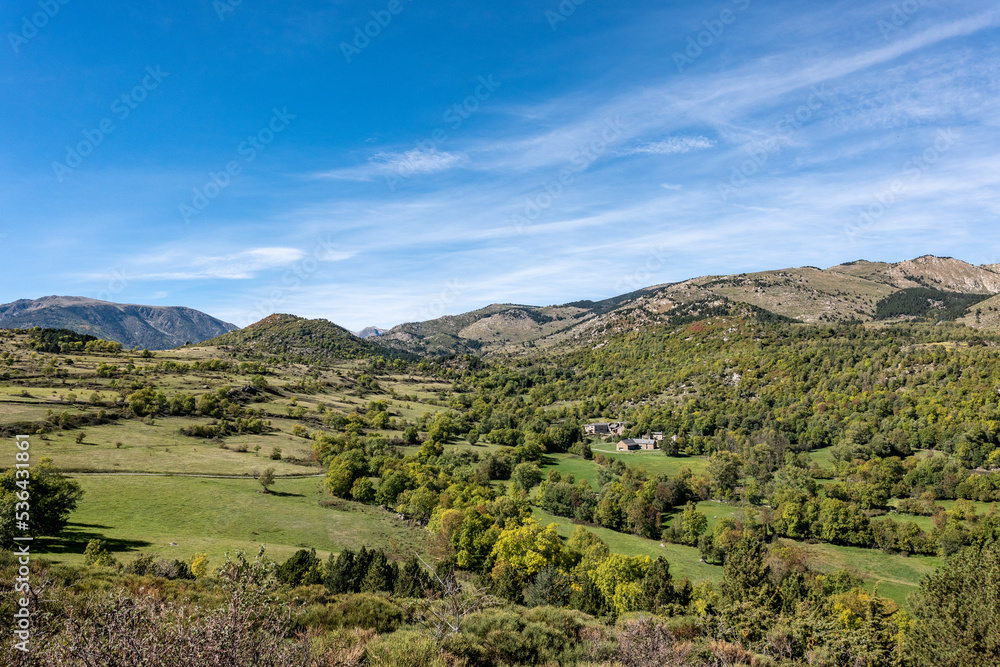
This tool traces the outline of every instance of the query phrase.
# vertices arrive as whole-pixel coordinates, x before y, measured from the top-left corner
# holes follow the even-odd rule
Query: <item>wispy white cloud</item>
[[[429,174],[446,171],[462,164],[465,159],[462,155],[434,149],[426,150],[419,148],[400,152],[382,151],[374,153],[364,164],[317,173],[313,177],[338,180],[367,181],[388,176],[399,178],[406,178],[419,174]]]
[[[716,142],[704,136],[677,136],[624,149],[619,154],[624,156],[641,154],[664,155],[682,154],[712,148]]]
[[[153,280],[252,279],[261,271],[290,265],[304,257],[305,253],[300,249],[288,247],[260,247],[223,255],[197,255],[191,256],[180,250],[170,250],[156,257],[150,257],[138,263],[146,268],[129,274],[138,280]],[[171,266],[174,270],[165,271],[156,269],[165,265]]]

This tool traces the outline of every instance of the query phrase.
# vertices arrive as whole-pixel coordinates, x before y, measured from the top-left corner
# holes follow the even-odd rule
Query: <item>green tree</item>
[[[300,549],[281,565],[275,569],[275,576],[278,581],[289,586],[312,585],[321,583],[323,579],[321,561],[316,555],[315,549]]]
[[[433,589],[430,575],[421,565],[416,556],[411,556],[399,570],[395,585],[394,594],[398,597],[423,597],[426,591]]]
[[[666,608],[675,601],[676,597],[673,581],[668,562],[664,557],[660,556],[651,564],[645,577],[642,581],[642,589],[643,605],[646,610],[657,613]]]
[[[9,545],[14,535],[56,536],[64,529],[70,514],[76,507],[84,492],[78,483],[64,476],[52,463],[51,459],[43,457],[35,467],[31,469],[29,478],[26,470],[11,469],[0,475],[0,543]],[[20,510],[16,504],[30,499],[30,510],[25,520],[28,525],[28,531],[18,528]]]
[[[540,570],[526,589],[524,597],[525,605],[529,607],[548,605],[559,607],[563,607],[569,599],[571,588],[569,578],[552,565],[548,565]]]
[[[88,542],[84,552],[84,561],[86,565],[95,565],[108,567],[116,565],[116,562],[112,555],[105,549],[105,541],[98,539],[93,539]]]
[[[652,562],[648,556],[637,556],[631,557],[620,554],[611,554],[603,561],[589,575],[606,600],[610,603],[616,613],[621,614],[638,610],[642,605],[642,591],[640,582],[646,575]]]
[[[515,489],[526,491],[539,484],[542,478],[541,472],[537,464],[533,462],[525,462],[517,464],[511,474],[511,481]]]
[[[720,591],[723,607],[723,623],[737,636],[741,635],[751,641],[759,640],[773,624],[776,615],[781,606],[780,592],[770,578],[771,571],[767,561],[767,550],[764,544],[750,533],[746,534],[732,547],[726,557]]]
[[[354,481],[351,491],[351,495],[354,500],[364,503],[369,503],[375,500],[376,494],[375,486],[367,476],[361,476]]]
[[[914,627],[906,642],[907,652],[915,665],[930,667],[963,667],[969,665],[1000,665],[1000,584],[1000,546],[995,542],[984,547],[972,547],[948,558],[942,567],[924,579],[919,592],[911,600],[915,618]]]
[[[741,476],[742,462],[739,456],[729,451],[719,451],[712,455],[709,460],[707,470],[712,486],[722,497],[728,497],[737,485]]]
[[[262,487],[264,493],[270,493],[270,487],[275,483],[274,468],[268,467],[258,476],[257,481]]]
[[[696,506],[693,502],[688,502],[685,506],[680,519],[681,527],[681,539],[683,543],[690,545],[694,545],[698,543],[699,536],[703,534],[707,528],[708,522],[706,515],[698,510]]]
[[[388,507],[395,507],[399,495],[405,490],[412,486],[412,480],[408,474],[402,471],[395,470],[382,477],[378,486],[376,494],[376,501],[381,505]]]

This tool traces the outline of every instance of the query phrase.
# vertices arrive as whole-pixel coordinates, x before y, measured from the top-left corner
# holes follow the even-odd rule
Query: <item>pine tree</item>
[[[371,551],[372,555],[369,566],[360,586],[360,590],[364,592],[369,592],[392,591],[394,587],[394,580],[395,578],[393,568],[382,551]]]
[[[743,537],[732,547],[726,557],[723,578],[720,586],[723,627],[731,632],[733,639],[753,642],[761,639],[773,624],[781,605],[780,591],[770,579],[770,567],[766,564],[767,550],[764,544],[750,533],[744,533]]]
[[[355,555],[350,549],[344,549],[336,558],[331,554],[328,561],[324,583],[331,594],[339,594],[353,591]]]
[[[422,597],[426,591],[431,587],[428,574],[424,570],[416,556],[411,556],[400,570],[395,586],[394,590],[396,597]]]
[[[642,592],[645,608],[657,614],[665,607],[675,601],[676,596],[672,578],[669,569],[669,563],[664,557],[660,556],[652,564],[642,583]]]

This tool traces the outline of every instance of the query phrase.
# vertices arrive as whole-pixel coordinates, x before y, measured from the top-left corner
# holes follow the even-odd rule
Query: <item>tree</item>
[[[351,494],[352,498],[358,502],[367,503],[374,501],[376,493],[374,485],[368,477],[363,476],[356,479],[352,487]]]
[[[344,549],[335,559],[332,553],[328,559],[324,575],[324,583],[331,594],[339,594],[352,592],[355,578],[354,574],[355,566],[355,553],[349,549]]]
[[[324,485],[327,491],[336,496],[347,499],[351,494],[355,480],[361,476],[362,472],[356,461],[345,453],[334,457],[329,464],[329,468],[324,480]]]
[[[650,566],[646,576],[642,582],[643,605],[646,610],[657,613],[675,601],[676,596],[672,577],[670,573],[668,561],[660,555]]]
[[[555,566],[548,565],[537,573],[525,591],[524,597],[526,606],[531,607],[546,605],[561,607],[565,605],[571,592],[570,582],[567,576],[559,571]]]
[[[322,582],[321,560],[316,556],[315,549],[300,549],[275,570],[275,576],[279,582],[293,587],[301,585],[313,585]]]
[[[9,545],[14,535],[57,536],[66,525],[70,514],[76,507],[84,492],[78,483],[64,476],[52,463],[51,459],[44,457],[31,471],[11,469],[0,475],[0,543]],[[17,526],[18,502],[22,502],[30,497],[30,513],[26,520],[28,525],[27,531]]]
[[[376,502],[387,507],[393,507],[396,505],[398,496],[405,490],[412,486],[412,479],[406,472],[398,470],[393,470],[382,477],[378,486],[376,494]]]
[[[395,585],[396,571],[394,565],[389,563],[384,553],[380,551],[374,551],[368,567],[360,586],[362,592],[369,592],[392,591]]]
[[[770,577],[770,568],[767,563],[767,549],[761,541],[749,533],[745,533],[743,537],[732,547],[726,557],[720,590],[723,607],[723,623],[736,636],[742,636],[752,642],[764,635],[774,622],[776,613],[781,607],[780,593]]]
[[[542,478],[540,470],[537,464],[533,462],[523,462],[516,465],[511,475],[511,480],[514,488],[527,492],[533,487],[539,484]]]
[[[558,564],[562,561],[563,554],[562,543],[556,531],[556,524],[552,523],[543,528],[536,520],[529,518],[524,524],[502,531],[496,541],[491,553],[497,560],[508,564],[521,574],[532,575],[549,565]]]
[[[84,556],[84,561],[86,565],[94,565],[110,567],[115,565],[116,562],[112,555],[105,549],[105,541],[96,538],[89,541],[85,549]]]
[[[681,527],[681,541],[686,544],[691,545],[697,544],[699,536],[707,529],[708,522],[705,514],[699,511],[694,503],[688,502],[685,506],[680,519]]]
[[[193,557],[190,566],[192,574],[197,578],[202,578],[208,575],[209,569],[209,559],[205,553],[196,553]]]
[[[416,556],[411,556],[400,569],[396,579],[394,593],[398,597],[423,597],[426,591],[431,590],[433,586],[429,573],[424,570]]]
[[[592,571],[587,573],[618,615],[637,610],[641,607],[642,592],[640,582],[646,575],[651,564],[650,558],[646,556],[637,556],[631,557],[620,554],[611,554]]]
[[[268,467],[258,476],[257,481],[263,488],[263,493],[270,493],[270,487],[275,483],[274,468]]]
[[[741,474],[742,462],[739,456],[729,451],[719,451],[711,456],[708,463],[707,471],[713,487],[721,496],[728,497],[739,482]]]
[[[1000,596],[1000,544],[995,542],[984,547],[972,547],[948,558],[941,568],[923,580],[920,591],[911,598],[916,622],[906,644],[909,655],[915,665],[931,667],[956,667],[968,665],[1000,665],[1000,606],[996,603]]]

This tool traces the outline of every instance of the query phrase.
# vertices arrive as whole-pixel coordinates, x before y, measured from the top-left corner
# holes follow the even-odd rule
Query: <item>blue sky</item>
[[[614,2],[610,0],[516,0],[500,3],[393,0],[273,3],[227,0],[128,3],[85,0],[11,0],[2,9],[0,128],[0,302],[67,293],[121,302],[191,306],[243,326],[275,311],[325,318],[354,329],[454,314],[495,302],[547,304],[608,296],[694,276],[806,265],[823,267],[858,258],[895,261],[929,253],[980,263],[1000,263],[997,222],[1000,217],[1000,11],[989,1],[827,2]]]

